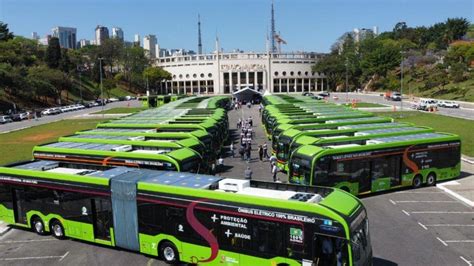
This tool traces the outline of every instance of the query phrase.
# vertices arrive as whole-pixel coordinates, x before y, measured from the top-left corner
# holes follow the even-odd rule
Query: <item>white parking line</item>
[[[474,227],[474,224],[432,224],[430,225],[424,225],[427,227]]]
[[[391,199],[388,200],[394,205],[396,205],[395,201],[394,201]]]
[[[462,256],[459,257],[463,260],[463,261],[467,263],[467,265],[472,266],[472,265],[471,261],[469,261]]]
[[[474,212],[470,212],[456,211],[412,211],[409,213],[414,214],[474,214]]]
[[[437,194],[442,193],[444,192],[438,191],[398,191],[394,193],[397,194]]]
[[[401,211],[406,214],[407,216],[411,216],[410,215],[407,211],[403,210]]]
[[[40,239],[24,240],[8,241],[4,241],[0,242],[0,244],[4,244],[21,243],[37,242],[52,241],[59,241],[56,239],[52,239],[53,238],[49,239]]]
[[[458,201],[424,201],[408,200],[403,200],[399,201],[394,201],[394,205],[396,203],[458,203]]]
[[[61,259],[58,261],[61,261],[67,256],[69,252],[66,252],[64,255],[60,256],[42,256],[30,257],[26,257],[8,258],[0,258],[0,261],[8,261],[25,260],[29,260],[46,259]]]
[[[443,245],[448,246],[448,244],[438,237],[437,238]]]
[[[60,263],[69,253],[69,251],[67,251],[61,258],[59,261]]]
[[[445,240],[446,243],[474,243],[474,240]]]
[[[428,229],[425,225],[420,222],[417,223],[423,228],[423,229],[428,230]]]

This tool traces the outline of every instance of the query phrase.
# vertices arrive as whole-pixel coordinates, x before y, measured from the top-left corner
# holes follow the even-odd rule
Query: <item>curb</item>
[[[474,160],[469,159],[465,157],[461,156],[461,160],[465,162],[470,164],[474,164]]]
[[[435,186],[447,193],[471,207],[474,207],[474,202],[464,197],[449,189],[444,186],[449,184],[449,182],[448,182],[442,185],[437,185]]]
[[[10,232],[11,227],[8,226],[2,222],[0,222],[0,236],[1,236],[5,235],[9,230]]]

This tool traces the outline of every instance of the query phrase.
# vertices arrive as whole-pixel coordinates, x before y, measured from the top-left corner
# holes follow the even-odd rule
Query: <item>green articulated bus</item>
[[[134,148],[141,148],[148,149],[152,148],[168,150],[176,150],[182,148],[188,148],[193,150],[201,156],[203,160],[201,164],[201,171],[204,172],[208,171],[209,166],[211,162],[207,153],[204,144],[197,139],[193,138],[189,138],[178,140],[148,140],[143,136],[134,137],[122,136],[94,135],[79,134],[71,135],[59,138],[58,142],[69,142],[92,143],[126,145],[130,145]]]
[[[370,130],[394,128],[413,127],[415,126],[413,124],[405,123],[374,123],[354,125],[348,125],[349,128],[345,129],[345,126],[341,126],[334,129],[299,130],[291,128],[282,132],[275,140],[276,146],[272,142],[273,154],[280,160],[286,163],[292,151],[302,145],[316,145],[320,138],[329,137],[341,137],[345,136],[350,137],[362,135],[364,131]],[[355,128],[351,128],[352,126],[356,126]]]
[[[393,119],[389,117],[385,117],[373,116],[375,117],[370,117],[356,118],[346,119],[330,120],[323,123],[308,124],[296,125],[290,124],[286,124],[280,125],[273,130],[273,136],[269,139],[272,140],[272,145],[273,151],[276,151],[280,135],[284,132],[291,129],[298,130],[302,132],[305,131],[322,130],[333,129],[337,129],[343,126],[357,125],[362,124],[389,123],[393,122]]]
[[[225,178],[195,174],[160,171],[122,167],[109,167],[97,165],[67,163],[55,161],[33,161],[0,168],[0,220],[19,227],[29,228],[41,235],[51,234],[58,239],[70,238],[138,252],[159,258],[170,264],[182,262],[198,265],[267,265],[271,266],[316,265],[371,265],[372,252],[367,214],[360,200],[350,194],[334,188],[312,187]]]
[[[145,141],[152,140],[180,140],[189,138],[193,138],[197,139],[202,142],[205,146],[207,154],[211,157],[217,156],[216,150],[214,150],[214,140],[210,134],[203,130],[195,130],[188,132],[158,132],[154,129],[140,129],[124,128],[120,129],[110,128],[95,128],[97,129],[87,130],[75,132],[75,134],[96,135],[118,136],[139,137],[139,138],[144,137]]]
[[[216,125],[211,123],[191,124],[123,124],[105,123],[97,124],[97,128],[127,129],[152,129],[158,132],[192,132],[197,130],[201,130],[207,132],[211,136],[214,141],[212,143],[214,151],[220,151],[222,144],[222,139],[225,137],[218,134],[218,130]]]
[[[51,160],[51,159],[63,161],[74,162],[97,164],[101,165],[124,166],[146,168],[150,169],[200,173],[203,162],[202,158],[196,151],[186,148],[175,149],[159,147],[136,145],[105,144],[97,143],[67,142],[56,142],[47,144],[40,145],[33,148],[33,157],[37,159]]]
[[[310,145],[301,146],[292,153],[289,163],[289,179],[291,183],[306,185],[320,185],[337,187],[357,195],[409,186],[417,188],[424,184],[430,186],[439,181],[457,178],[460,174],[461,160],[461,142],[459,136],[446,133],[421,133],[417,134],[375,138],[368,140],[363,144],[346,144],[321,147]]]
[[[368,139],[401,135],[408,135],[422,133],[434,132],[433,128],[417,126],[410,126],[408,127],[382,128],[359,131],[351,135],[318,136],[309,137],[311,136],[302,137],[307,144],[305,145],[325,146],[351,144],[365,144]],[[286,172],[288,171],[288,160],[291,154],[295,150],[290,150],[288,145],[286,148],[280,149],[279,148],[276,154],[278,167]]]

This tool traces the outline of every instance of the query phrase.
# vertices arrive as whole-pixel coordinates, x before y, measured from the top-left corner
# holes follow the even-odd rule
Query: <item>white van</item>
[[[420,100],[418,109],[427,111],[430,110],[437,109],[438,104],[436,100],[432,99],[425,98],[421,98]]]

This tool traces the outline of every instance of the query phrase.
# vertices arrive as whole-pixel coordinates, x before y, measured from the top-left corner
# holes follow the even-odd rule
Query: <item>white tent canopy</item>
[[[246,101],[244,102],[250,101],[256,98],[261,98],[262,94],[262,93],[249,87],[245,87],[232,93],[233,97],[241,101]]]

